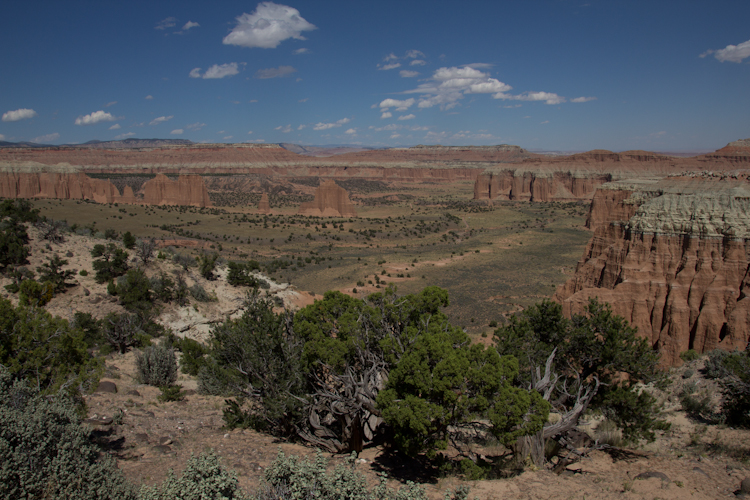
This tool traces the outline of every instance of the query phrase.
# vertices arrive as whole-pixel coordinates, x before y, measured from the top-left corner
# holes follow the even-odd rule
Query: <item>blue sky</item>
[[[59,144],[123,138],[183,138],[198,142],[240,142],[398,146],[422,144],[479,145],[509,143],[536,150],[641,149],[660,151],[716,149],[750,134],[750,1],[533,0],[521,1],[310,1],[250,2],[228,1],[5,1],[0,19],[0,140]]]

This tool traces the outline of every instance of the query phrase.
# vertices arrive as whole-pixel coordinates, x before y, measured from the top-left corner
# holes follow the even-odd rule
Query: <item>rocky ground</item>
[[[701,376],[701,359],[673,370],[670,390],[659,394],[673,428],[658,436],[655,442],[632,448],[611,448],[592,452],[580,462],[570,465],[561,475],[527,466],[522,473],[501,479],[465,482],[471,487],[470,497],[485,499],[568,498],[680,499],[685,498],[732,498],[744,477],[750,476],[750,432],[689,420],[681,409],[678,396],[688,384],[698,393],[713,395],[713,404],[719,400],[716,385]],[[120,468],[135,483],[152,484],[163,480],[169,470],[181,471],[190,456],[211,450],[220,456],[224,465],[236,472],[242,487],[250,493],[258,486],[265,469],[281,450],[286,454],[312,456],[316,450],[300,444],[281,441],[271,436],[248,430],[226,431],[222,421],[223,398],[199,395],[195,378],[182,375],[178,381],[187,394],[181,402],[158,402],[159,389],[137,383],[135,376],[135,352],[108,355],[107,370],[98,391],[86,397],[88,416],[86,423],[95,430],[95,435],[116,459]],[[76,284],[65,293],[54,298],[47,308],[54,314],[70,319],[77,309],[99,317],[122,310],[115,299],[107,295],[105,286],[94,283],[90,251],[101,240],[83,236],[69,235],[61,246],[38,241],[36,230],[31,229],[33,252],[29,268],[34,269],[55,252],[69,261],[68,268],[89,270],[88,276],[76,276]],[[188,274],[188,284],[198,283],[219,298],[217,302],[192,304],[184,308],[165,307],[159,320],[180,335],[205,340],[212,325],[239,310],[244,291],[227,285],[220,270],[218,280],[206,281],[194,270]],[[444,490],[464,483],[459,477],[442,477],[424,472],[421,464],[398,457],[381,445],[363,450],[355,466],[374,485],[379,473],[388,473],[394,486],[409,479],[422,483],[431,498],[443,498]],[[273,285],[271,290],[289,305],[299,307],[311,302],[313,297],[285,285]],[[171,271],[176,267],[167,260],[156,259],[147,269],[148,274]],[[596,419],[582,423],[581,430],[595,436],[597,431]],[[344,457],[325,454],[333,465],[342,461]]]

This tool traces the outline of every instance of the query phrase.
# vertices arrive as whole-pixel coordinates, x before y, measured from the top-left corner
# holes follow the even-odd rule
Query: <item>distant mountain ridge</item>
[[[0,148],[77,148],[100,149],[124,149],[151,148],[169,146],[187,146],[195,144],[191,141],[186,139],[147,139],[130,138],[122,140],[104,141],[94,140],[79,144],[73,144],[53,145],[28,142],[14,142],[0,141]]]

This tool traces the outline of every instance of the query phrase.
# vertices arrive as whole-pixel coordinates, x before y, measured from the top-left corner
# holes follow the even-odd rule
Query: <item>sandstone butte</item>
[[[271,212],[270,204],[268,196],[268,194],[264,192],[261,196],[258,207],[258,212],[264,214],[270,214]]]
[[[192,175],[180,176],[177,181],[172,181],[163,175],[159,175],[143,184],[143,197],[138,197],[129,186],[124,187],[122,195],[109,180],[91,178],[81,171],[75,172],[72,168],[58,169],[51,169],[47,167],[40,168],[8,169],[0,172],[0,197],[9,198],[45,198],[90,200],[100,203],[147,204],[152,205],[189,205],[201,207],[211,206],[207,189],[200,176]]]
[[[315,199],[311,202],[302,203],[297,214],[304,215],[331,217],[357,217],[357,213],[349,198],[348,194],[345,189],[339,186],[332,180],[323,180],[315,192]]]
[[[557,289],[554,299],[562,304],[565,315],[581,312],[591,296],[612,304],[613,311],[630,322],[661,354],[663,365],[681,364],[679,354],[690,349],[705,352],[716,348],[745,350],[750,338],[750,185],[747,171],[730,173],[685,174],[656,180],[646,179],[613,182],[602,185],[594,195],[587,224],[594,232],[572,278]]]

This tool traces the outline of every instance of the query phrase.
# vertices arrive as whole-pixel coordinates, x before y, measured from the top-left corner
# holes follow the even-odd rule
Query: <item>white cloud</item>
[[[399,58],[393,53],[391,53],[385,57],[384,58],[383,60],[386,62],[394,60],[396,60]]]
[[[38,115],[33,109],[22,108],[16,110],[8,111],[2,115],[2,122],[12,122],[31,118]]]
[[[541,124],[546,124],[550,123],[549,120],[544,120],[546,121],[542,121]]]
[[[469,89],[466,93],[487,93],[506,92],[512,89],[511,86],[499,81],[496,79],[491,78],[486,81],[478,83],[473,83],[469,85]]]
[[[114,105],[117,104],[118,101],[111,101],[104,105],[104,107],[109,107]]]
[[[164,30],[168,28],[174,27],[176,24],[176,18],[172,17],[168,17],[158,23],[155,27],[155,29],[160,30]]]
[[[379,108],[384,111],[388,111],[389,108],[394,107],[396,108],[396,111],[406,111],[410,107],[416,102],[414,98],[410,98],[405,100],[400,100],[389,98],[384,100],[379,104]]]
[[[201,78],[201,68],[199,67],[195,67],[197,68],[192,69],[189,74],[189,77],[194,78]]]
[[[44,143],[53,141],[57,140],[60,136],[60,134],[58,133],[53,133],[34,138],[31,142],[38,143]]]
[[[352,128],[350,128],[343,133],[351,135],[356,135],[356,129]]]
[[[285,126],[279,126],[274,129],[277,130],[278,130],[282,132],[283,133],[288,133],[292,131],[291,125],[289,124]]]
[[[463,98],[465,94],[478,93],[487,93],[509,91],[512,87],[494,78],[490,78],[489,74],[479,70],[478,68],[488,66],[483,64],[473,64],[460,67],[443,67],[436,70],[427,82],[420,85],[415,89],[410,90],[405,93],[418,93],[423,94],[418,103],[418,107],[423,109],[438,105],[444,110],[448,110],[458,105],[458,101]]]
[[[183,31],[186,31],[194,27],[198,27],[200,26],[199,23],[190,21],[188,21],[182,28]]]
[[[118,140],[124,139],[136,135],[134,132],[127,132],[129,133],[125,133],[115,136],[115,139]]]
[[[297,128],[298,132],[300,130],[302,130],[308,126],[304,124],[300,124]]]
[[[154,99],[152,95],[148,95],[144,98],[147,100],[152,100]]]
[[[370,129],[374,129],[376,132],[385,131],[393,131],[402,129],[404,127],[401,125],[394,124],[390,124],[383,127],[378,127],[378,128],[371,126],[370,125]]]
[[[503,93],[503,92],[493,95],[493,98],[498,99],[505,99],[525,101],[543,101],[549,105],[554,105],[566,102],[565,98],[554,93],[542,92],[543,91],[535,92],[528,91],[517,95],[511,95]]]
[[[399,73],[401,77],[408,78],[415,77],[419,75],[419,72],[416,71],[402,70]]]
[[[116,118],[108,112],[104,112],[103,110],[99,110],[90,114],[78,117],[75,121],[75,125],[92,125],[100,122],[109,121],[114,121]]]
[[[314,125],[313,130],[318,131],[339,127],[351,121],[349,118],[344,118],[339,120],[334,123],[323,123],[321,122]]]
[[[277,68],[260,69],[255,73],[255,78],[262,79],[267,79],[284,77],[290,75],[297,71],[296,69],[291,66],[280,66]]]
[[[415,59],[420,58],[424,58],[425,54],[418,50],[410,50],[406,52],[405,57],[408,58]]]
[[[227,136],[225,136],[224,135],[223,140],[228,140],[233,138],[233,136],[231,135]]]
[[[298,55],[305,54],[310,52],[309,49],[305,48],[300,48],[293,51],[294,56],[295,55]]]
[[[401,66],[401,64],[397,62],[393,63],[391,63],[383,65],[379,65],[377,66],[379,70],[388,70],[397,68]]]
[[[120,124],[118,123],[117,123],[108,128],[110,129],[108,130],[117,130],[121,128]]]
[[[203,74],[202,79],[220,79],[226,77],[235,75],[239,73],[238,68],[238,64],[234,62],[230,63],[220,65],[216,64],[212,66]],[[192,77],[192,71],[191,74]]]
[[[148,124],[150,125],[157,125],[164,122],[168,121],[173,118],[173,114],[169,116],[161,116],[154,119]]]
[[[317,27],[302,18],[298,10],[288,6],[276,4],[272,2],[263,2],[258,5],[255,11],[251,14],[244,13],[237,18],[237,24],[231,32],[223,39],[223,43],[229,45],[236,45],[246,47],[275,48],[283,41],[290,38],[305,40],[301,33],[305,31],[311,31]]]
[[[176,129],[172,131],[171,130],[170,134],[175,135],[180,135],[184,133],[184,129]]]
[[[575,103],[583,103],[595,100],[598,98],[594,97],[578,97],[570,100],[570,102]]]
[[[750,57],[750,40],[749,40],[738,45],[729,45],[722,49],[714,51],[708,51],[714,54],[714,57],[721,62],[728,61],[730,62],[741,63],[743,59]]]
[[[427,63],[423,60],[415,59],[417,60],[413,60],[410,62],[410,66],[423,65],[424,65]]]
[[[394,139],[402,136],[398,133],[394,133],[390,135],[390,139]]]
[[[205,123],[195,122],[197,123],[190,124],[184,127],[185,129],[193,131],[198,131],[207,125]]]
[[[381,115],[381,119],[385,119],[393,117],[391,112],[383,112]]]
[[[399,121],[408,120],[416,118],[417,117],[413,114],[407,114],[409,115],[405,115],[398,117],[398,119]]]

